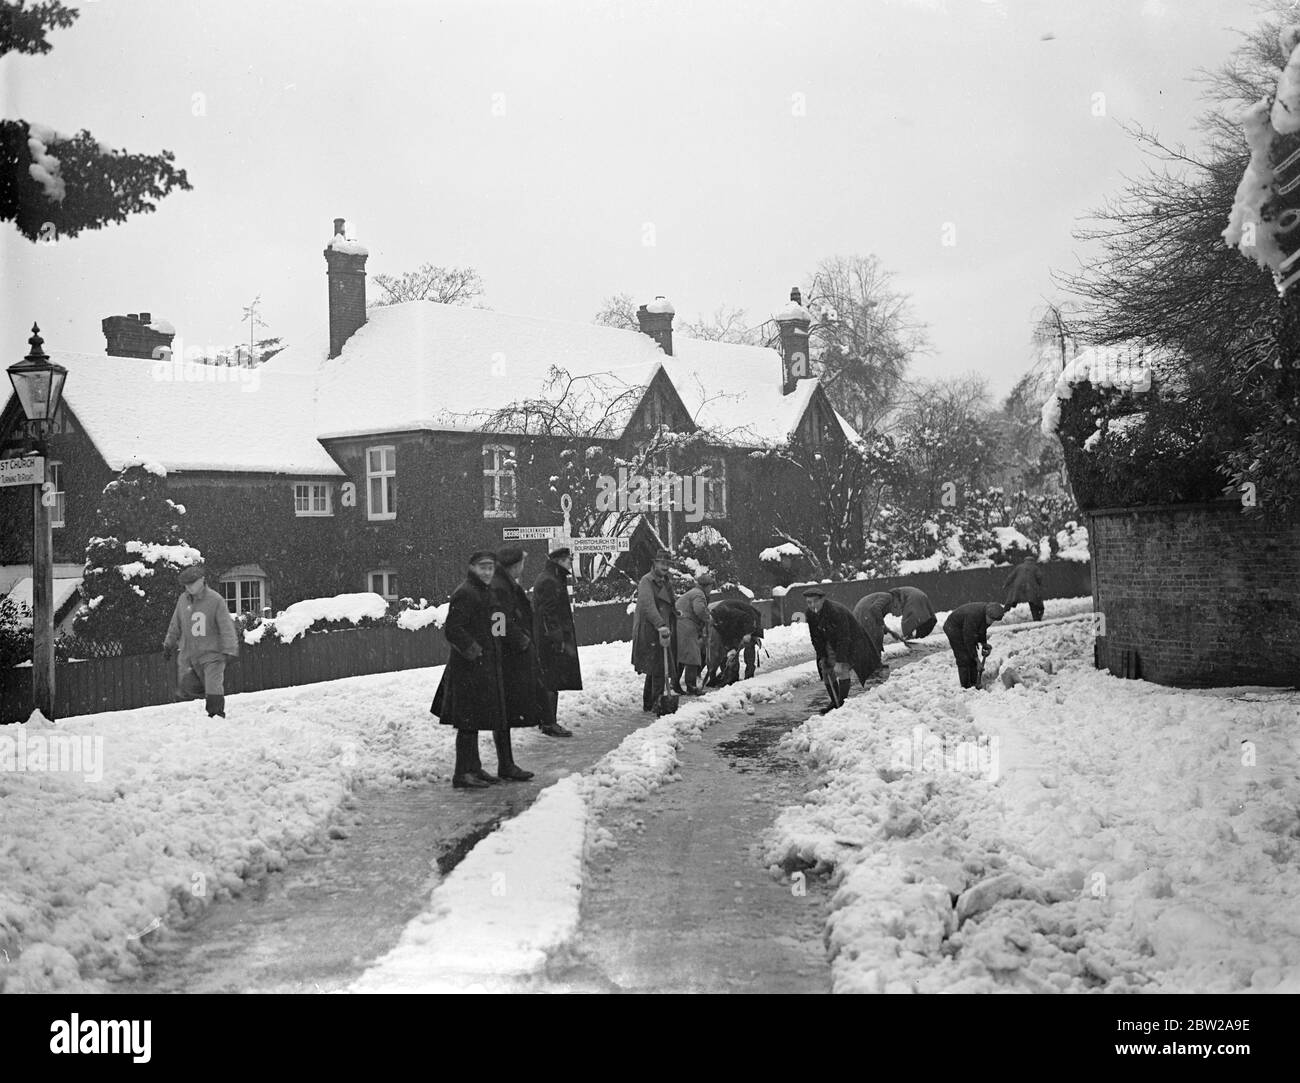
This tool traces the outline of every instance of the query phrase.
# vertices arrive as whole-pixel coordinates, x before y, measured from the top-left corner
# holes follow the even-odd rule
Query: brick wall
[[[1256,684],[1287,687],[1300,682],[1300,516],[1282,522],[1245,517],[1236,501],[1222,504],[1149,507],[1091,512],[1088,519],[1096,607],[1104,618],[1105,636],[1098,639],[1098,665],[1120,675],[1129,651],[1129,666],[1136,662],[1138,676],[1160,684],[1209,687]]]

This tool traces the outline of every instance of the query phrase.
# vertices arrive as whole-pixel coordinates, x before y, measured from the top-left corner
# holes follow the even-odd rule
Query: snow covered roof
[[[367,323],[351,336],[338,357],[320,363],[316,423],[320,438],[417,429],[477,431],[491,413],[506,404],[542,395],[552,366],[576,376],[601,374],[605,388],[647,386],[661,364],[695,422],[744,446],[783,442],[801,420],[818,381],[804,379],[790,396],[781,395],[781,356],[767,348],[674,337],[674,356],[666,356],[651,337],[633,330],[418,301],[371,309]],[[291,347],[267,363],[305,370],[313,365],[309,352]],[[601,435],[620,436],[636,403],[628,402],[623,411],[606,419]],[[592,401],[593,420],[600,420],[600,404]]]
[[[82,582],[82,578],[57,578],[53,580],[53,609],[56,616],[76,594]],[[8,593],[8,599],[33,610],[33,582],[31,577],[24,577],[17,581]],[[19,621],[25,625],[30,623],[30,617]]]
[[[177,471],[243,471],[342,476],[343,472],[316,440],[309,417],[313,380],[300,374],[272,371],[270,364],[252,369],[56,351],[49,356],[68,370],[63,399],[109,465],[115,472],[133,460],[153,461]],[[6,388],[5,403],[12,397],[12,388]]]

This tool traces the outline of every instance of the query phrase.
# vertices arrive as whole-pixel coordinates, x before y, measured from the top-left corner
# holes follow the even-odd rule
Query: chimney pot
[[[798,286],[796,286],[791,288],[790,297],[791,301],[797,304],[802,304],[802,299],[801,292]]]
[[[152,322],[151,313],[147,312],[141,312],[139,315],[139,319],[140,323],[147,325]]]
[[[127,318],[134,321],[139,322],[139,317],[137,313],[131,313],[127,315]]]
[[[334,218],[334,235],[344,235],[345,231],[344,227],[346,219],[342,218]]]

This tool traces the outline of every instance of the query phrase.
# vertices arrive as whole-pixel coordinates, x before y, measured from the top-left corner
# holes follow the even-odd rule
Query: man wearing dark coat
[[[904,640],[927,637],[933,631],[937,622],[937,615],[927,595],[916,587],[902,586],[893,589],[889,592],[893,598],[892,612],[900,617]]]
[[[838,704],[833,703],[821,713],[843,704],[848,694],[853,673],[863,685],[872,671],[870,645],[864,630],[847,607],[826,597],[825,590],[814,585],[803,592],[806,608],[806,619],[819,670],[825,679],[836,681]]]
[[[745,666],[744,680],[753,677],[757,663],[757,644],[763,640],[762,616],[756,607],[741,599],[724,599],[710,604],[712,618],[707,656],[708,666],[705,685],[728,685],[740,679],[740,653],[742,649]]]
[[[542,692],[547,710],[547,718],[540,728],[542,733],[555,737],[571,737],[573,732],[558,723],[558,693],[562,690],[579,690],[583,689],[574,620],[568,582],[572,572],[572,557],[569,547],[558,547],[550,552],[546,566],[539,575],[532,588],[534,642],[541,676]]]
[[[675,599],[669,576],[670,553],[664,549],[656,551],[651,570],[639,580],[633,620],[632,641],[632,661],[636,672],[645,675],[643,691],[643,710],[653,711],[657,700],[663,694],[666,681],[673,682],[676,672],[676,618]],[[664,669],[664,647],[668,648],[668,671]]]
[[[506,627],[505,613],[496,605],[490,586],[495,573],[495,553],[481,549],[470,556],[468,578],[452,594],[443,632],[452,650],[430,710],[442,723],[456,727],[456,760],[453,776],[454,788],[483,788],[497,780],[484,771],[478,753],[478,731],[487,730],[493,732],[497,754],[499,779],[523,781],[534,776],[513,763],[504,686],[501,643]]]
[[[1006,581],[1004,587],[1003,604],[1008,612],[1022,602],[1028,602],[1033,621],[1042,621],[1044,610],[1042,570],[1035,557],[1031,553],[1012,572]]]
[[[884,638],[886,634],[901,642],[903,640],[886,626],[884,618],[889,612],[893,604],[893,596],[886,592],[878,592],[865,596],[857,602],[852,612],[854,617],[866,634],[870,648],[869,656],[871,672],[877,673],[882,669],[886,670],[882,676],[888,675],[888,668],[883,661]]]
[[[503,681],[509,728],[541,726],[547,717],[547,706],[542,697],[541,677],[534,638],[534,614],[527,593],[520,584],[526,553],[519,546],[507,546],[497,552],[496,570],[490,586],[497,609],[505,614],[504,635],[500,636],[503,668]]]
[[[942,628],[949,641],[956,660],[961,688],[976,687],[977,660],[976,653],[977,648],[986,656],[990,650],[987,638],[988,625],[1003,618],[1004,612],[1003,607],[995,603],[970,602],[951,611]]]

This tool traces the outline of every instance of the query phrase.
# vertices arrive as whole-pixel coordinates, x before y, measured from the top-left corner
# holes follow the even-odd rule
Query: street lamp
[[[50,505],[42,484],[33,486],[33,540],[32,563],[33,597],[33,631],[32,682],[34,707],[53,722],[55,681],[53,611],[53,562]],[[39,328],[34,324],[29,343],[31,350],[27,356],[7,369],[15,393],[32,428],[35,453],[44,457],[46,453],[46,438],[59,409],[67,373],[66,368],[51,361],[43,351]],[[49,468],[45,461],[43,476],[48,480]]]

